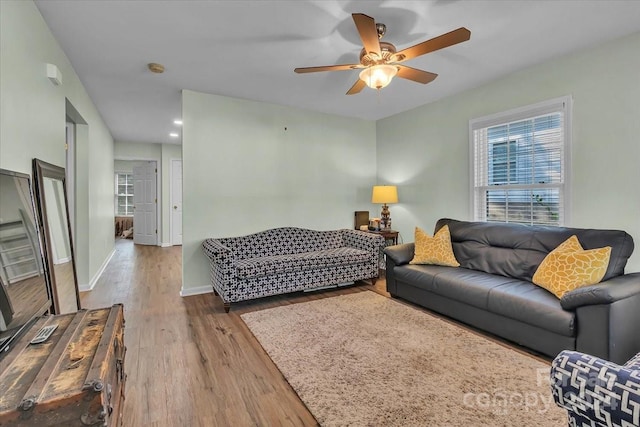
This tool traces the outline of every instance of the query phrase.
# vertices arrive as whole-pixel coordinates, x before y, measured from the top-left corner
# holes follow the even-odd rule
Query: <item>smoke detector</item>
[[[164,72],[165,68],[162,64],[156,63],[149,63],[148,66],[148,68],[151,72],[160,74]]]

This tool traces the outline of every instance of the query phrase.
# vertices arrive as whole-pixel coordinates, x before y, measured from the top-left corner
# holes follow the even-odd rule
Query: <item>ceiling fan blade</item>
[[[380,58],[382,58],[378,34],[374,18],[364,14],[358,13],[353,13],[352,16],[355,24],[358,31],[364,47],[367,53],[375,53]]]
[[[425,71],[402,65],[395,65],[398,69],[397,76],[406,79],[414,81],[419,83],[426,84],[434,80],[438,75],[438,74],[433,73]]]
[[[359,79],[358,79],[354,85],[350,88],[346,95],[351,95],[359,93],[366,85],[366,84],[363,80]]]
[[[326,71],[333,71],[348,70],[360,68],[363,68],[363,65],[359,64],[344,64],[340,65],[324,66],[309,67],[295,68],[293,72],[300,73],[306,73]]]
[[[400,51],[395,54],[392,59],[395,62],[401,62],[407,60],[463,42],[469,40],[471,34],[469,30],[463,27],[462,27],[442,35],[407,48]]]

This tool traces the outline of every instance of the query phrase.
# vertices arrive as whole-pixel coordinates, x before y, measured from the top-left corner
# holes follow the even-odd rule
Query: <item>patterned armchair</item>
[[[380,249],[384,243],[384,239],[379,235],[350,229],[320,231],[289,227],[282,227],[245,236],[214,239],[206,239],[202,245],[204,253],[210,259],[210,273],[214,293],[220,296],[224,305],[225,311],[229,311],[231,303],[273,295],[341,284],[361,280],[371,279],[374,284],[378,276],[379,268]]]
[[[640,353],[635,356],[622,366],[590,355],[574,351],[563,351],[553,360],[551,374],[552,394],[557,405],[568,410],[568,425],[572,427],[625,427],[640,426]]]

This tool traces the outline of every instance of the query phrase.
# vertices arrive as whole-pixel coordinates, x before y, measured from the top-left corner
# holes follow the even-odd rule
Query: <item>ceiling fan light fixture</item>
[[[367,86],[374,89],[381,89],[387,86],[396,75],[400,78],[423,84],[430,83],[436,78],[437,74],[402,65],[401,62],[464,42],[470,39],[471,33],[467,28],[461,27],[457,29],[398,51],[393,44],[380,40],[386,29],[385,24],[378,23],[371,17],[362,13],[352,13],[352,17],[363,46],[359,56],[359,64],[339,64],[335,65],[295,68],[294,73],[308,73],[360,69],[359,78],[345,94],[352,95],[359,93]]]
[[[373,89],[381,89],[387,86],[391,81],[398,71],[397,67],[389,64],[378,64],[366,68],[360,72],[359,77],[366,85]]]

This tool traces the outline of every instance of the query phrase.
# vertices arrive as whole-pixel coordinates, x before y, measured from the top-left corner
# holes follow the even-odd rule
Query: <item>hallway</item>
[[[133,245],[132,240],[117,239],[115,254],[93,291],[81,294],[82,308],[98,308],[121,302],[125,311],[125,342],[127,346],[125,369],[128,374],[124,414],[124,426],[309,426],[317,423],[241,320],[239,314],[256,309],[371,289],[368,285],[334,290],[275,297],[234,305],[230,314],[224,313],[221,301],[211,293],[183,298],[179,294],[181,286],[181,246],[167,247]],[[382,279],[375,288],[384,289],[384,283]]]

